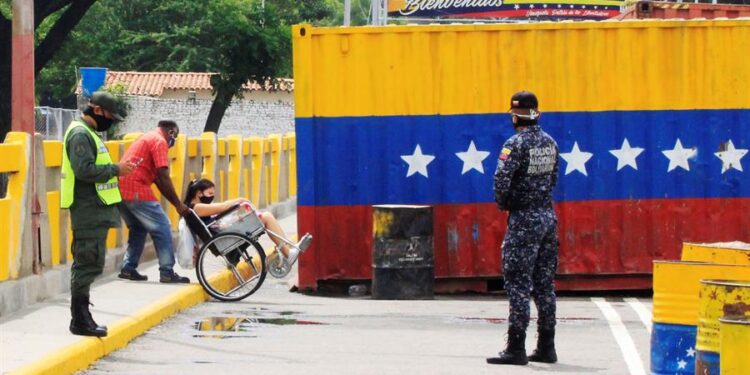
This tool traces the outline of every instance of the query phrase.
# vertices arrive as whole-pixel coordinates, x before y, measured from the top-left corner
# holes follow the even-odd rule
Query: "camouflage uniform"
[[[494,178],[495,199],[500,209],[509,211],[508,228],[502,247],[505,288],[509,296],[510,304],[509,325],[513,328],[525,331],[529,323],[530,315],[529,296],[533,297],[539,313],[538,327],[544,329],[555,329],[556,300],[554,286],[554,281],[558,260],[557,218],[552,206],[552,191],[557,182],[558,168],[558,147],[555,141],[537,125],[529,126],[506,141],[501,152]]]

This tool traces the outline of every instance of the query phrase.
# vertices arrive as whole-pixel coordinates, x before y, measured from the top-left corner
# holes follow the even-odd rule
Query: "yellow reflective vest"
[[[67,209],[73,204],[74,200],[75,176],[68,155],[67,145],[68,137],[72,130],[78,127],[82,127],[86,129],[95,142],[97,150],[97,156],[95,161],[95,165],[111,165],[112,161],[107,148],[97,134],[81,120],[76,120],[71,123],[66,132],[63,141],[63,153],[61,183],[61,207]],[[95,183],[95,189],[100,200],[107,205],[112,205],[122,201],[118,183],[118,177],[114,176],[104,183]]]

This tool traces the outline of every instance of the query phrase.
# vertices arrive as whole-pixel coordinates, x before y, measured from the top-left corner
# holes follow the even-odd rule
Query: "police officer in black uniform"
[[[512,96],[510,110],[513,125],[517,133],[505,142],[501,151],[494,179],[495,198],[500,210],[509,211],[508,229],[502,245],[505,288],[509,297],[510,309],[507,347],[499,356],[486,359],[489,364],[503,364],[524,365],[531,361],[553,363],[557,361],[554,342],[556,303],[554,280],[558,262],[557,218],[552,206],[552,192],[557,182],[559,149],[554,139],[542,130],[538,124],[539,113],[537,96],[527,91],[521,91]],[[526,330],[530,319],[530,296],[534,299],[539,314],[538,323],[538,340],[536,349],[528,358],[525,349]]]

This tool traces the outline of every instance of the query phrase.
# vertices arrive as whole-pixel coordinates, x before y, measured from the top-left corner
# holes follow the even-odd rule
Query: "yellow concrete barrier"
[[[175,190],[182,199],[191,180],[202,177],[210,179],[216,183],[219,200],[240,197],[249,197],[259,209],[296,194],[296,137],[294,133],[264,137],[242,137],[236,134],[220,139],[213,133],[205,133],[197,137],[178,136],[177,142],[169,151],[170,174]],[[36,188],[43,195],[41,217],[46,235],[41,240],[41,254],[33,254],[30,231],[24,232],[25,228],[30,228],[31,213],[29,177],[30,173],[31,138],[27,133],[10,132],[0,147],[0,173],[10,173],[6,198],[0,199],[0,228],[4,229],[0,234],[0,281],[17,278],[32,273],[32,265],[38,255],[41,259],[40,269],[67,263],[72,259],[70,252],[72,237],[68,210],[60,209],[60,169],[62,162],[62,143],[58,141],[42,141],[37,149],[44,177],[37,178],[41,185]],[[119,161],[127,150],[142,133],[132,133],[124,136],[122,140],[105,142],[113,161]],[[121,247],[129,232],[124,225],[108,232],[107,245],[110,249]],[[173,207],[162,198],[153,184],[152,188],[161,202],[171,221],[173,230],[177,228],[178,216]]]
[[[29,228],[31,214],[29,196],[30,192],[29,179],[29,162],[31,154],[31,139],[29,134],[20,132],[11,132],[6,135],[6,141],[0,145],[0,172],[10,173],[8,180],[6,196],[0,200],[0,228],[4,228],[0,232],[0,281],[10,279],[16,279],[28,270],[22,269],[23,258],[22,253],[24,248],[31,252],[30,236],[26,242],[23,237],[23,228]]]

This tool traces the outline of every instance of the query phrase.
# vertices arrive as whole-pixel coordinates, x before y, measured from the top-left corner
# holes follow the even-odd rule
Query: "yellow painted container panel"
[[[62,141],[55,141],[45,140],[43,141],[44,159],[46,167],[60,167],[62,163]]]
[[[750,265],[750,244],[739,242],[732,242],[730,243],[700,244],[692,243],[684,243],[681,257],[683,261],[689,261],[727,264]]]
[[[750,108],[750,64],[736,56],[745,56],[750,49],[750,20],[649,21],[510,24],[482,25],[439,25],[378,27],[322,28],[300,25],[293,27],[295,94],[295,114],[296,118],[323,117],[451,114],[494,113],[506,111],[509,96],[521,89],[528,89],[544,99],[544,111],[677,110]],[[388,95],[395,92],[409,95]]]
[[[710,264],[705,263],[656,261],[653,264],[653,322],[658,323],[680,324],[696,326],[698,322],[698,316],[700,280],[707,279],[716,279],[720,278],[738,280],[750,280],[750,267],[746,266]]]
[[[722,375],[745,375],[750,374],[750,318],[746,317],[737,317],[720,319],[721,340],[720,365]]]
[[[699,319],[697,331],[696,350],[718,353],[720,352],[721,339],[719,319],[726,317],[750,317],[750,280],[744,282],[736,281],[702,280],[699,298]],[[750,355],[750,351],[745,354]]]

